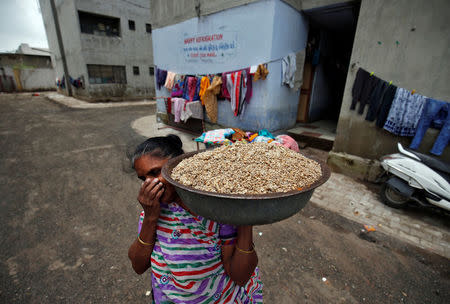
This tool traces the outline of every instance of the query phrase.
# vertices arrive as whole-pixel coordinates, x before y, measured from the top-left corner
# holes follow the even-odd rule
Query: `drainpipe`
[[[69,75],[67,63],[65,53],[62,37],[60,27],[59,20],[57,14],[57,12],[54,0],[51,0],[50,2],[56,31],[59,49],[63,63],[63,65],[65,84],[68,96],[72,96],[72,90],[71,85],[69,81]]]

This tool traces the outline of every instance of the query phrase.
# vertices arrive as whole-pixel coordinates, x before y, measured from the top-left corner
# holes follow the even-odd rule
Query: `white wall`
[[[278,0],[262,0],[199,18],[195,18],[173,25],[156,29],[153,36],[154,62],[161,68],[183,74],[206,74],[219,73],[246,68],[253,65],[269,62],[269,77],[265,80],[254,82],[253,95],[245,114],[240,117],[234,117],[228,101],[219,101],[218,123],[227,126],[233,126],[248,130],[258,130],[262,128],[273,130],[287,128],[295,124],[299,92],[291,90],[281,84],[281,58],[292,52],[300,51],[305,48],[308,30],[306,21],[300,13],[282,1]],[[185,39],[223,33],[224,39],[215,43],[234,40],[236,47],[236,52],[225,52],[226,61],[219,57],[203,60],[198,59],[192,60],[186,56],[185,48]],[[157,109],[161,112],[165,112],[164,102],[159,100]],[[157,96],[168,96],[169,92],[164,89],[157,91]]]
[[[22,85],[25,90],[50,90],[55,89],[55,73],[54,69],[46,69],[40,68],[38,69],[22,69],[20,73],[21,81]]]

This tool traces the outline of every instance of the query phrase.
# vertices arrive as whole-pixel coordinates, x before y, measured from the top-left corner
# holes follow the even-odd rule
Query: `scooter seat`
[[[407,151],[412,153],[418,157],[419,157],[422,162],[426,165],[435,170],[442,176],[447,180],[449,180],[450,170],[450,163],[447,163],[436,158],[428,155],[424,154],[408,149],[406,149]],[[440,173],[445,173],[443,174]]]

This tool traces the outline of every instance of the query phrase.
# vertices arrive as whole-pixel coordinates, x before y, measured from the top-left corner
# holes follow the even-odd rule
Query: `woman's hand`
[[[157,178],[151,179],[147,178],[142,185],[139,192],[138,199],[139,202],[143,208],[145,214],[145,218],[151,221],[157,221],[159,217],[160,213],[160,199],[163,195],[164,191],[163,183]]]

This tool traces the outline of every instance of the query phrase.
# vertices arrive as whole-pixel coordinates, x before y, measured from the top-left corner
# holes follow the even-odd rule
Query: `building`
[[[0,92],[29,91],[37,91],[54,90],[55,86],[55,73],[52,62],[52,56],[49,50],[40,48],[31,47],[27,44],[21,44],[15,53],[0,53]]]
[[[69,81],[80,80],[70,87],[73,95],[79,98],[95,101],[102,100],[128,99],[150,97],[154,97],[154,74],[152,52],[152,26],[150,20],[150,9],[148,0],[134,0],[130,1],[120,0],[54,0],[56,16],[60,31],[61,41],[59,41],[51,1],[41,0],[40,4],[48,41],[50,48],[55,55],[56,76],[61,82],[64,75],[64,58],[66,62]],[[70,90],[60,89],[65,93]],[[63,57],[60,49],[64,49]]]
[[[218,125],[255,131],[265,128],[272,131],[292,128],[296,123],[331,122],[335,138],[329,162],[337,171],[347,172],[362,178],[370,178],[375,160],[386,154],[395,152],[397,141],[409,146],[412,138],[395,136],[364,120],[364,116],[350,110],[352,96],[351,92],[357,71],[360,67],[372,72],[380,78],[406,89],[441,100],[450,101],[450,61],[446,60],[450,43],[450,24],[447,20],[450,13],[450,2],[443,0],[422,1],[418,0],[380,1],[365,0],[357,1],[329,0],[176,0],[152,0],[152,8],[154,64],[162,69],[182,74],[211,74],[242,69],[256,64],[267,63],[269,74],[266,80],[253,83],[253,96],[242,118],[233,116],[229,103],[224,101],[218,101]],[[216,34],[237,47],[226,55],[226,61],[219,57],[205,59],[189,58],[185,45],[186,41]],[[303,54],[296,63],[303,75],[301,90],[293,90],[281,84],[281,59],[290,53]],[[418,151],[428,153],[440,130],[429,129]],[[158,99],[158,119],[167,121],[166,108],[163,99]],[[450,152],[448,146],[440,158],[449,162]],[[155,91],[159,97],[167,96],[168,92],[164,88]]]

